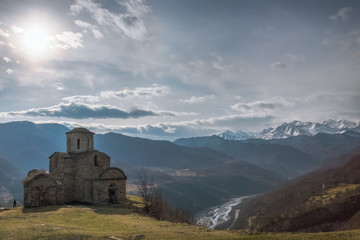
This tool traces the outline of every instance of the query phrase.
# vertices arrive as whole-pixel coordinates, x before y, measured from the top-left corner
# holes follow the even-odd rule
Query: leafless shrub
[[[152,176],[151,177],[146,169],[139,169],[138,172],[138,178],[136,182],[137,189],[144,203],[144,213],[158,220],[162,220],[174,222],[179,222],[193,224],[194,222],[194,218],[192,213],[183,210],[179,208],[175,208],[166,200],[161,192],[154,186],[154,182]]]

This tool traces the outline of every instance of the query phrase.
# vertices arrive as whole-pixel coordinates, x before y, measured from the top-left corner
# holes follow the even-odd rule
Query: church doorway
[[[33,190],[32,188],[31,195],[31,201],[32,207],[36,207],[40,206],[40,190],[38,188],[34,188]]]
[[[109,203],[115,203],[119,202],[117,200],[117,192],[116,185],[113,183],[111,183],[108,190],[109,196]]]

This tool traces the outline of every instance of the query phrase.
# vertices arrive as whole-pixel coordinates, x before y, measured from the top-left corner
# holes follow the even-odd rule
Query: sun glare
[[[51,36],[48,35],[43,29],[36,27],[25,30],[25,33],[23,37],[23,42],[24,50],[32,57],[36,57],[43,56],[50,50],[50,46]]]

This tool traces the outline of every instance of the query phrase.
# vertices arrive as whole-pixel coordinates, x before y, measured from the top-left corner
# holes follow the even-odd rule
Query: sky
[[[83,126],[99,133],[112,131],[134,136],[172,140],[183,137],[212,135],[227,130],[253,132],[294,120],[322,122],[328,119],[360,121],[360,1],[354,0],[141,0],[16,0],[0,0],[0,123],[25,120],[40,123],[60,123],[70,127]]]

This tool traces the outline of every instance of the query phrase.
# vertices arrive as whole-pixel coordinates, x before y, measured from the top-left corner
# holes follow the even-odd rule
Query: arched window
[[[98,165],[98,157],[96,154],[94,157],[94,166],[97,167]]]
[[[77,139],[77,149],[80,149],[80,139]]]
[[[115,184],[113,183],[112,182],[109,186],[108,190],[109,196],[109,203],[116,203],[118,202],[117,195],[117,189]]]

